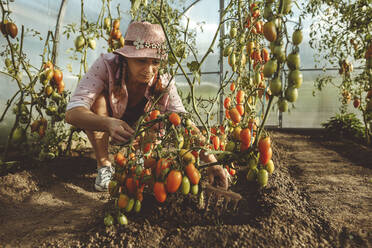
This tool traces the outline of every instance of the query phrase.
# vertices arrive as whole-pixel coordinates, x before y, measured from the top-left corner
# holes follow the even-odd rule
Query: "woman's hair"
[[[127,62],[125,57],[119,55],[119,66],[118,64],[119,75],[118,79],[114,82],[114,88],[113,93],[114,93],[116,97],[120,97],[120,94],[122,94],[122,87],[121,83],[123,78],[123,76],[127,77],[127,75],[128,71],[126,67],[124,70],[124,66],[127,66]],[[157,72],[155,76],[156,77],[155,82],[151,87],[150,90],[150,94],[156,98],[160,96],[164,91],[160,77],[159,73]],[[126,82],[129,79],[125,78]],[[125,71],[125,75],[124,76],[124,71]]]

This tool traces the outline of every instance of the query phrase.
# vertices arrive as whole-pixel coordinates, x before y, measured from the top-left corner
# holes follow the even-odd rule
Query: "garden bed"
[[[208,211],[200,207],[199,199],[195,196],[184,196],[171,195],[165,204],[159,204],[151,195],[145,195],[141,212],[137,214],[128,214],[129,222],[128,226],[114,226],[106,228],[103,223],[103,215],[112,207],[107,193],[97,193],[92,189],[95,176],[95,161],[88,155],[57,159],[46,164],[29,167],[25,162],[20,168],[4,174],[0,177],[0,244],[11,247],[19,246],[26,247],[115,247],[216,247],[372,247],[372,163],[371,148],[346,140],[339,141],[325,138],[322,130],[286,130],[272,131],[274,152],[273,157],[276,168],[266,188],[257,190],[255,184],[248,184],[242,176],[231,188],[243,196],[236,210],[221,211],[220,204]]]

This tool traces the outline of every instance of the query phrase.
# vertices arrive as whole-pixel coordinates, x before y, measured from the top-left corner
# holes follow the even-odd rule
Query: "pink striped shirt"
[[[114,94],[114,87],[115,83],[119,78],[119,55],[111,53],[103,54],[92,64],[88,71],[80,81],[67,106],[66,111],[73,108],[80,106],[90,109],[98,96],[104,91],[107,91],[110,105],[113,117],[118,118],[122,117],[126,110],[128,102],[128,92],[125,84],[124,75],[122,78],[120,94]],[[176,88],[174,79],[170,81],[170,75],[166,74],[160,77],[163,88],[166,88],[166,92],[157,104],[157,108],[162,112],[186,112]],[[156,80],[153,78],[146,88],[145,95],[148,101],[146,105],[145,110],[153,104],[152,98],[150,94],[150,88]]]

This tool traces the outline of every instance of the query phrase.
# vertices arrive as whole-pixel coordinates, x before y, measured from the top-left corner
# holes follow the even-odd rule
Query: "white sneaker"
[[[95,184],[94,186],[97,191],[102,191],[100,192],[108,191],[108,186],[114,172],[114,168],[110,166],[102,166],[102,167],[98,169],[98,174],[95,180]]]

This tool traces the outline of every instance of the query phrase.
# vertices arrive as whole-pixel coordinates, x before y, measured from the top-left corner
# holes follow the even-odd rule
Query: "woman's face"
[[[127,58],[128,70],[129,81],[140,83],[149,83],[151,79],[152,79],[158,70],[160,66],[160,61],[159,59],[141,58]]]

